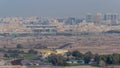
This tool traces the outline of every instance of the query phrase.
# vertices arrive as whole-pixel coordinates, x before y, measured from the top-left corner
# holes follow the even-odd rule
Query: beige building
[[[55,54],[59,54],[64,55],[67,51],[68,53],[68,50],[58,49],[56,51],[57,53]]]

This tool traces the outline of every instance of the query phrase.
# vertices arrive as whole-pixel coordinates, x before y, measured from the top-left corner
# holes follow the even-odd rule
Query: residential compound
[[[24,35],[28,34],[32,35],[49,34],[55,34],[53,35],[57,34],[66,33],[70,33],[72,34],[78,32],[76,33],[81,32],[79,33],[84,32],[105,32],[111,30],[118,30],[120,29],[119,25],[120,27],[120,19],[118,14],[116,13],[109,13],[103,14],[99,13],[95,14],[94,15],[89,13],[88,15],[87,13],[85,17],[78,18],[74,17],[62,18],[53,18],[45,17],[47,18],[41,17],[8,17],[0,18],[0,34],[6,33],[13,34],[20,34]]]
[[[19,34],[27,34],[32,33],[30,34],[44,33],[53,33],[57,32],[57,26],[56,25],[52,25],[48,23],[50,22],[45,20],[41,21],[43,20],[36,18],[38,17],[30,17],[26,18],[20,17],[7,17],[5,18],[1,18],[0,21],[0,33],[7,33],[14,34],[12,33]]]

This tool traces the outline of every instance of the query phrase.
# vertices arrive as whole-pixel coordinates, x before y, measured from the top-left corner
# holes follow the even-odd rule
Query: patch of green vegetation
[[[24,57],[26,59],[31,59],[37,55],[33,54],[25,54]]]
[[[11,58],[3,58],[3,60],[11,60]]]

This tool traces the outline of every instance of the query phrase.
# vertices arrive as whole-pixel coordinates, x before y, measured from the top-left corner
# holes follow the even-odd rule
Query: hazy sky
[[[80,16],[85,14],[88,13],[103,12],[101,13],[108,12],[116,12],[120,13],[119,10],[120,12],[120,0],[0,0],[0,16],[27,16],[44,16],[57,17],[76,16]]]

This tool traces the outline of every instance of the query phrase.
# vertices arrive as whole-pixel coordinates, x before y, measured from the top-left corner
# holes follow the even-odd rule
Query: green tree
[[[99,66],[103,68],[105,68],[106,64],[104,60],[100,60],[99,62]]]
[[[115,54],[115,53],[112,55],[113,59],[113,64],[119,64],[119,59],[120,61],[119,54]]]
[[[112,55],[108,55],[107,58],[106,63],[109,64],[113,64],[113,59]]]
[[[71,56],[73,54],[71,52],[67,52],[66,54],[67,56]]]
[[[59,66],[63,66],[66,65],[65,60],[65,58],[61,55],[51,54],[49,57],[49,63],[50,61],[53,65],[57,66],[61,65]]]
[[[94,55],[94,59],[98,64],[100,60],[100,56],[97,54]]]
[[[72,57],[73,56],[77,59],[83,59],[83,54],[78,51],[73,51],[72,53]]]
[[[19,56],[20,55],[16,53],[12,53],[8,55],[13,58],[18,58]]]
[[[21,44],[17,44],[16,47],[17,48],[23,48]]]
[[[27,52],[30,54],[37,54],[38,52],[32,49],[31,49]]]
[[[8,54],[4,54],[4,57],[9,58],[9,55]]]
[[[101,55],[100,58],[100,60],[106,61],[104,62],[108,63],[106,62],[107,60],[108,55]]]
[[[90,52],[88,52],[84,54],[84,60],[87,65],[93,57],[94,59],[94,55]]]

